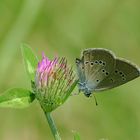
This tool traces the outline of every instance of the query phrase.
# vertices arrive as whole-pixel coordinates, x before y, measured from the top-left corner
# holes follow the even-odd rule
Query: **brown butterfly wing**
[[[131,63],[130,62],[123,59],[118,59],[117,57],[116,61],[116,65],[115,69],[111,74],[98,84],[98,85],[95,90],[98,91],[100,91],[116,87],[126,83],[140,76],[140,72],[139,68],[135,65]]]
[[[116,63],[115,61],[115,57],[113,53],[112,52],[105,49],[101,49],[97,48],[99,49],[88,49],[83,51],[84,66],[85,76],[85,81],[87,85],[88,88],[92,90],[94,90],[97,85],[104,79],[110,75],[112,71],[114,71]]]

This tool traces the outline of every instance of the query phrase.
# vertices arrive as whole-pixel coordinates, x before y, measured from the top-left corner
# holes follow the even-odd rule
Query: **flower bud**
[[[67,60],[64,58],[55,58],[54,60],[50,60],[43,54],[42,60],[38,63],[38,66],[36,72],[36,77],[34,85],[34,89],[33,89],[36,95],[36,97],[39,101],[41,105],[41,106],[45,112],[50,112],[52,111],[65,102],[66,100],[72,92],[77,83],[77,80],[75,80],[75,76],[72,70],[72,68],[67,65]]]

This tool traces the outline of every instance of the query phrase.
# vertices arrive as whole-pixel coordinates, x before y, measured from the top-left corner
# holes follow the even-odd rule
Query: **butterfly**
[[[79,90],[80,93],[82,91],[86,97],[90,97],[91,94],[95,91],[101,91],[117,87],[130,81],[140,76],[140,69],[135,65],[124,59],[116,57],[113,52],[110,51],[110,50],[99,48],[91,48],[83,51],[81,59],[77,58],[76,59],[76,63],[77,73],[79,80],[78,84]]]

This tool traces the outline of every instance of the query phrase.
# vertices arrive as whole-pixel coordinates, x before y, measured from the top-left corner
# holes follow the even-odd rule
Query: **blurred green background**
[[[64,0],[52,0],[48,1],[42,0],[0,0],[0,72],[0,92],[2,92],[9,88],[18,87],[30,88],[30,83],[24,69],[19,45],[24,42],[29,44],[39,57],[44,50],[46,55],[51,58],[55,55],[66,56],[70,64],[74,66],[74,62],[75,58],[80,56],[81,50],[86,48],[99,47],[111,49],[117,56],[125,58],[132,61],[140,66],[140,1],[138,0],[72,0],[68,1]],[[73,140],[73,135],[72,131],[77,131],[80,133],[82,140],[140,140],[140,113],[139,109],[140,103],[140,78],[137,79],[117,88],[96,95],[99,104],[97,107],[95,104],[94,98],[87,98],[83,95],[71,97],[65,104],[57,109],[53,114],[63,140]],[[44,115],[37,102],[34,102],[30,107],[22,110],[14,109],[5,109],[0,108],[0,140],[54,140],[45,119]]]

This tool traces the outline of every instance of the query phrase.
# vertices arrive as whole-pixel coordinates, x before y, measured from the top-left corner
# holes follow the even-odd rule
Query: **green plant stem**
[[[55,139],[56,140],[61,140],[61,138],[57,129],[54,121],[52,117],[50,112],[45,112],[45,115],[47,120],[52,133]]]

